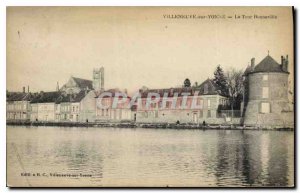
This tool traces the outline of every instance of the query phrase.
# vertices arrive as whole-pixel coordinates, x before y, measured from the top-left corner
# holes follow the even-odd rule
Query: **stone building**
[[[208,79],[200,85],[196,87],[171,88],[165,89],[156,89],[140,90],[141,95],[141,99],[138,103],[136,111],[136,122],[155,123],[175,123],[178,121],[181,123],[193,123],[197,124],[205,122],[209,124],[215,124],[222,123],[226,120],[219,114],[218,110],[220,106],[228,104],[228,99],[224,96],[222,94],[219,88],[214,84],[212,80]],[[158,93],[161,99],[156,103],[154,103],[147,107],[148,93]],[[189,95],[186,98],[186,107],[184,108],[181,106],[183,105],[184,95]],[[163,102],[163,98],[164,96],[168,98],[164,109]],[[195,102],[197,108],[192,108],[193,99]],[[176,100],[174,100],[174,96],[178,96]]]
[[[55,91],[53,92],[41,92],[36,95],[31,101],[30,104],[31,108],[30,115],[30,120],[33,121],[56,121],[57,115],[57,110],[59,106],[56,101],[60,98],[61,94],[60,92]]]
[[[75,122],[79,122],[80,120],[80,116],[81,108],[84,108],[82,104],[82,101],[89,92],[94,92],[92,91],[82,90],[77,94],[73,96],[72,95],[70,102],[71,102],[70,111],[70,121]]]
[[[83,90],[78,93],[70,94],[62,93],[61,97],[57,102],[60,106],[60,121],[75,122],[79,122],[80,120],[81,103],[81,102],[86,95],[87,95],[89,91],[87,90]]]
[[[251,61],[251,65],[246,70],[244,74],[244,99],[242,104],[243,116],[243,122],[245,125],[249,125],[265,127],[286,127],[293,126],[294,122],[293,109],[288,99],[288,87],[289,65],[288,56],[284,57],[283,55],[281,58],[281,64],[277,63],[269,54],[259,64],[255,65],[255,61],[254,57]]]
[[[30,112],[29,114],[30,108],[30,101],[33,97],[33,94],[28,91],[26,94],[25,90],[25,86],[23,89],[23,92],[9,92],[7,93],[6,108],[6,119],[9,120],[17,120],[22,121],[29,120],[30,118]]]
[[[79,78],[78,78],[71,76],[67,83],[62,86],[59,90],[61,92],[66,92],[67,94],[71,94],[78,93],[83,90],[92,90],[93,88],[93,81],[85,79]]]
[[[79,121],[82,122],[94,122],[96,118],[96,99],[97,93],[93,90],[89,91],[88,92],[83,98],[82,98],[80,102],[79,113]]]
[[[56,102],[57,107],[59,107],[59,111],[56,111],[59,113],[57,117],[56,116],[56,121],[61,122],[70,122],[71,106],[71,101],[70,103],[71,98],[72,97],[70,96],[74,94],[68,94],[66,92],[62,92],[59,97],[56,101],[55,104]]]
[[[131,108],[129,105],[130,101],[130,97],[127,96],[125,99],[119,99],[119,98],[116,94],[122,95],[126,93],[123,93],[117,89],[111,89],[101,92],[99,92],[96,97],[96,117],[95,121],[99,122],[104,121],[104,122],[109,121],[114,122],[127,121],[131,121],[132,119],[132,115]],[[115,107],[113,106],[114,100],[123,100],[118,103]],[[108,96],[101,95],[104,92],[109,93],[112,95]],[[99,104],[100,103],[104,106],[100,106]]]

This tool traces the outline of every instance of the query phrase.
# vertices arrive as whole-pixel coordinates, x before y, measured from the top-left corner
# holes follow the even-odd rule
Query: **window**
[[[200,110],[199,117],[202,118],[203,116],[203,112],[204,111]]]
[[[166,108],[170,108],[171,107],[171,103],[172,102],[168,101],[166,103]]]
[[[102,116],[104,116],[104,109],[102,109],[101,117]]]
[[[269,88],[267,87],[263,87],[262,94],[262,98],[268,98],[269,96]]]
[[[156,103],[153,103],[152,106],[154,108],[156,108]]]
[[[158,118],[158,111],[155,111],[155,118]]]
[[[75,112],[75,107],[73,105],[72,111]]]
[[[106,110],[106,116],[108,116],[108,114],[109,110],[107,108]]]
[[[207,112],[207,116],[208,118],[211,117],[211,111],[209,109]]]
[[[209,102],[211,102],[209,98],[207,101],[208,108],[210,108],[211,107],[211,103]]]
[[[266,102],[263,102],[259,105],[261,105],[260,108],[260,112],[263,113],[270,113],[270,103]]]
[[[197,101],[197,105],[199,105],[202,109],[203,105],[203,100],[200,98],[198,98]]]
[[[263,80],[266,81],[268,80],[268,75],[263,75]]]

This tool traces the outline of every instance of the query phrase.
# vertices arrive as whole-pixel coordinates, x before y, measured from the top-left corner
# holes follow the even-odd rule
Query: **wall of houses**
[[[94,91],[91,91],[81,100],[80,105],[79,120],[80,122],[84,122],[88,121],[90,122],[94,122],[96,117],[96,95]]]
[[[62,105],[58,104],[55,104],[55,121],[58,122],[60,121],[60,116],[61,118],[60,111],[61,111],[60,106]]]
[[[64,102],[60,103],[60,121],[68,121],[66,122],[70,121],[71,104],[70,102],[69,102]]]
[[[116,108],[114,108],[112,107],[114,98],[112,97],[108,97],[106,98],[102,98],[101,101],[98,97],[96,100],[96,121],[111,121],[115,122],[122,121],[130,121],[133,119],[131,110],[129,106],[130,99],[129,98],[124,102],[117,105]],[[97,105],[100,101],[102,103],[104,108],[101,108],[101,106]]]
[[[37,103],[33,103],[29,105],[31,106],[30,110],[30,121],[37,121],[38,119],[38,104]]]
[[[74,122],[78,122],[79,120],[80,106],[80,102],[75,102],[77,103],[71,103],[70,116],[70,121]]]
[[[30,105],[29,101],[9,101],[6,103],[7,107],[6,112],[7,120],[28,120],[30,119],[29,108],[30,110]]]
[[[96,116],[96,121],[110,121],[114,122],[121,121],[131,121],[132,119],[132,113],[130,109],[126,109],[120,108],[113,109],[109,108],[110,109],[98,109],[97,112],[98,112]]]
[[[39,103],[37,104],[38,112],[38,120],[41,121],[55,121],[55,103]]]
[[[225,104],[227,99],[219,95],[202,95],[197,97],[196,101],[197,101],[196,105],[200,106],[195,109],[191,108],[193,97],[188,97],[187,102],[187,108],[182,110],[181,105],[182,99],[180,96],[176,104],[175,108],[172,108],[172,103],[169,108],[161,109],[162,105],[161,102],[150,106],[150,109],[145,107],[147,99],[140,99],[142,100],[139,104],[136,113],[136,121],[143,123],[175,123],[178,121],[181,123],[203,123],[203,121],[209,124],[222,123],[226,122],[224,117],[218,118],[218,109],[219,105]]]

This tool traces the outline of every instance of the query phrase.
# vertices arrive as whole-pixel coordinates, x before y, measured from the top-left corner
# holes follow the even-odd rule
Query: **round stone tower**
[[[285,57],[281,56],[281,64],[277,63],[272,57],[268,55],[257,65],[255,66],[254,57],[251,61],[251,67],[246,70],[245,78],[245,82],[247,83],[245,91],[246,93],[244,104],[244,125],[252,125],[262,127],[285,127],[289,125],[294,121],[290,118],[292,111],[289,104],[288,95],[288,78],[289,74],[288,69],[288,56]]]

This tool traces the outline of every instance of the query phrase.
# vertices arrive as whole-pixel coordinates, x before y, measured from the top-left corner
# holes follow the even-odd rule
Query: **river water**
[[[77,128],[55,127],[33,127],[7,126],[7,185],[12,186],[45,186],[49,187],[56,186],[90,187],[94,186],[117,187],[137,186],[148,187],[182,187],[187,186],[208,187],[275,186],[294,186],[294,133],[285,131],[247,131],[225,130],[195,130],[126,128]]]

